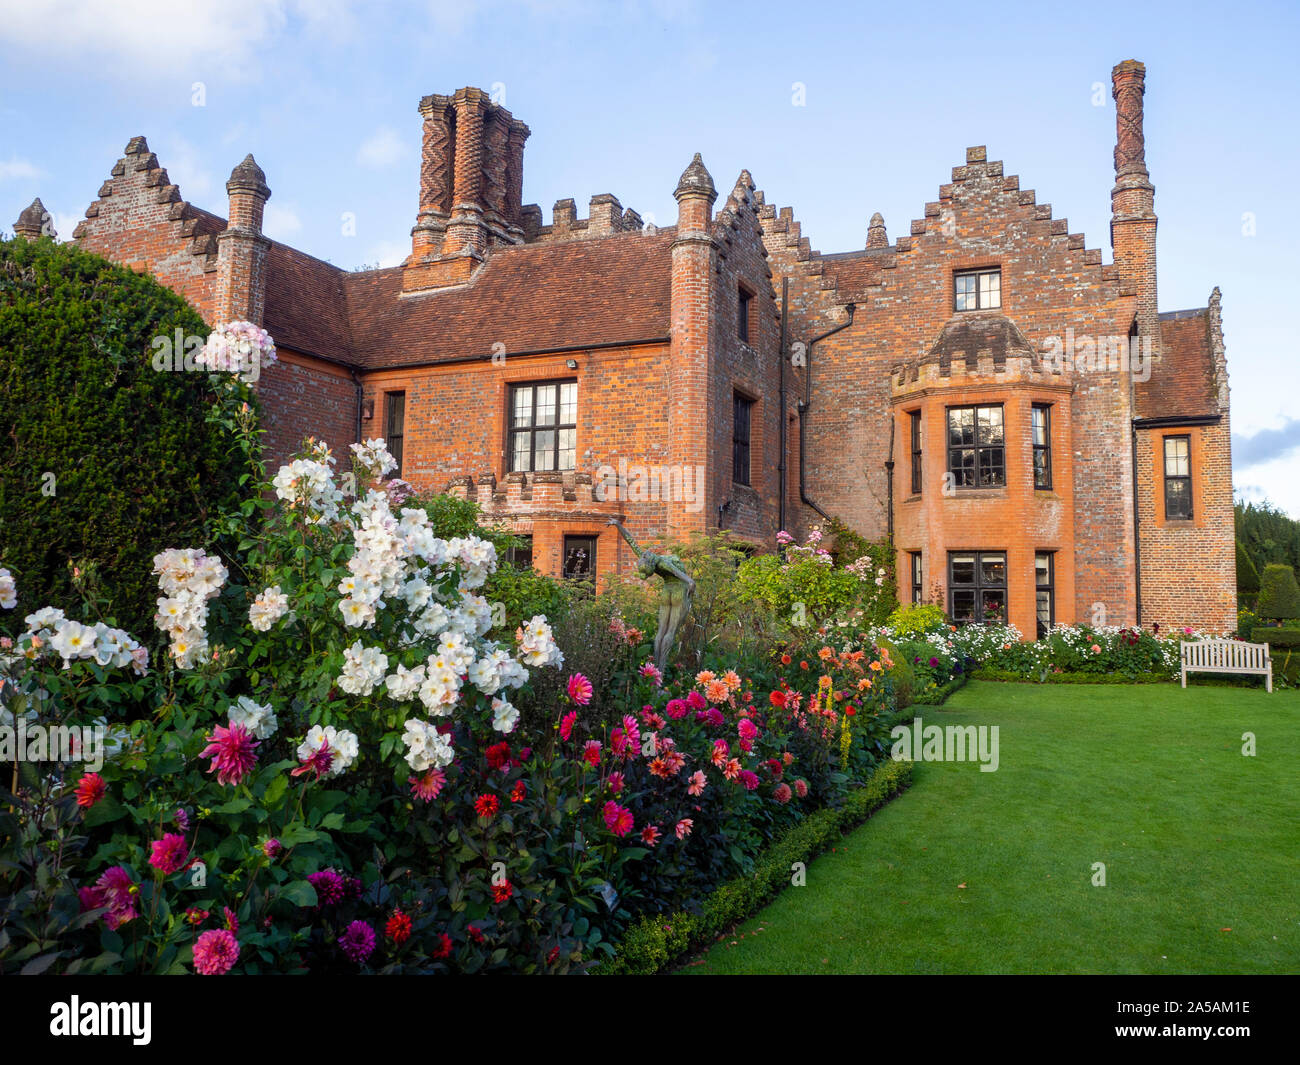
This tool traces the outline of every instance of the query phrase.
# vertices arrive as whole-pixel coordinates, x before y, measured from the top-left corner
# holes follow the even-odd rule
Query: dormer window
[[[994,309],[1001,308],[1000,268],[958,272],[954,278],[955,310],[960,311]]]

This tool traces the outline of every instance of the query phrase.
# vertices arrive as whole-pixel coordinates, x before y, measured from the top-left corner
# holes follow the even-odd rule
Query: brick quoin
[[[970,148],[932,202],[891,243],[884,218],[873,214],[862,250],[825,255],[812,248],[790,208],[776,208],[743,170],[715,213],[719,193],[699,153],[677,180],[677,224],[655,229],[609,192],[592,197],[586,219],[568,198],[556,202],[549,225],[536,204],[522,204],[524,144],[530,129],[475,87],[419,101],[422,144],[411,252],[401,266],[350,273],[265,237],[260,226],[270,189],[251,155],[232,170],[226,219],[186,202],[142,137],[132,138],[73,235],[83,247],[153,275],[189,300],[211,325],[240,316],[266,326],[282,356],[258,381],[272,461],[282,461],[310,434],[342,453],[356,439],[383,436],[389,395],[405,393],[404,477],[421,489],[477,500],[489,520],[533,538],[534,566],[560,573],[566,535],[596,536],[598,575],[631,572],[633,554],[606,523],[617,516],[641,542],[657,545],[723,527],[762,551],[775,547],[783,489],[787,529],[800,537],[823,519],[800,499],[800,462],[810,500],[870,539],[894,538],[906,598],[908,552],[922,553],[925,597],[947,604],[949,551],[1006,551],[1009,618],[1029,637],[1035,630],[1034,552],[1053,551],[1055,620],[1231,631],[1236,610],[1228,385],[1219,290],[1204,308],[1162,313],[1157,306],[1154,189],[1145,163],[1145,66],[1129,59],[1112,71],[1116,124],[1110,263],[981,147]],[[576,468],[562,471],[510,471],[510,386],[548,380],[577,381]],[[1005,486],[944,491],[948,407],[1000,404],[1006,423]],[[622,464],[703,474],[703,496],[632,499],[607,491],[600,472]],[[1193,518],[1169,521],[1164,514],[1163,438],[1174,434],[1191,439]],[[976,268],[1000,270],[1001,306],[955,311],[954,274]],[[1030,421],[1033,404],[1051,406],[1052,488],[1034,489]],[[733,481],[733,398],[751,401],[750,484]],[[1094,367],[1095,337],[1146,345],[1149,375],[1123,362]],[[920,493],[911,492],[911,414],[921,415],[924,477]],[[15,225],[19,236],[39,237],[37,203]],[[780,352],[782,282],[788,286],[787,352]],[[808,388],[805,456],[799,453],[799,404]],[[1068,337],[1084,364],[1051,358]],[[810,348],[813,339],[844,323],[851,302],[853,323]],[[788,457],[784,486],[778,471],[783,433]],[[787,358],[785,409],[779,396],[782,357]],[[739,323],[742,292],[749,302],[744,338]]]

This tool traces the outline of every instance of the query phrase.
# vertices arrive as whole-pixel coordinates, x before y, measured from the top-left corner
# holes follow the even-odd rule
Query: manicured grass
[[[807,886],[788,888],[774,903],[683,970],[696,973],[1300,973],[1300,694],[1212,686],[1048,686],[973,682],[942,706],[917,708],[924,724],[999,725],[1000,767],[983,773],[976,762],[917,764],[913,787],[807,869]],[[1242,734],[1255,733],[1258,754],[1242,756]],[[1105,862],[1106,887],[1092,886],[1095,862]]]

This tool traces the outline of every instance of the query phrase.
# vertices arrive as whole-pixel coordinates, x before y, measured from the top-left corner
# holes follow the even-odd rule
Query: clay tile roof
[[[1137,383],[1137,415],[1142,418],[1218,414],[1209,328],[1208,308],[1201,308],[1159,314],[1162,355],[1154,367],[1148,381]]]
[[[882,249],[872,248],[868,250],[838,253],[821,256],[825,273],[833,279],[842,295],[861,293],[866,287],[881,283],[882,262],[881,249],[887,252],[893,250],[886,247]]]
[[[401,267],[342,275],[350,317],[353,359],[367,369],[423,364],[492,355],[494,343],[503,343],[508,354],[661,339],[669,335],[672,230],[660,230],[655,235],[625,234],[593,240],[522,245],[495,249],[468,285],[425,295],[401,297]],[[271,325],[270,291],[274,279],[268,278],[267,330],[280,339]]]
[[[345,272],[330,264],[277,242],[272,242],[268,252],[266,268],[266,295],[263,324],[278,345],[308,354],[318,355],[345,362],[352,362],[351,341],[344,287]]]

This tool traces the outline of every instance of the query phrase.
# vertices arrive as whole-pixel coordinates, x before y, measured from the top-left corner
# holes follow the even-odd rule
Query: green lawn
[[[688,973],[1300,973],[1300,694],[1226,687],[1026,685],[973,682],[942,706],[917,708],[925,724],[999,725],[1000,767],[984,774],[975,763],[918,763],[913,787],[807,868],[807,886],[788,888],[773,904],[684,969]],[[1256,734],[1257,756],[1242,756],[1242,734]],[[1092,886],[1094,862],[1105,862],[1106,887]]]

